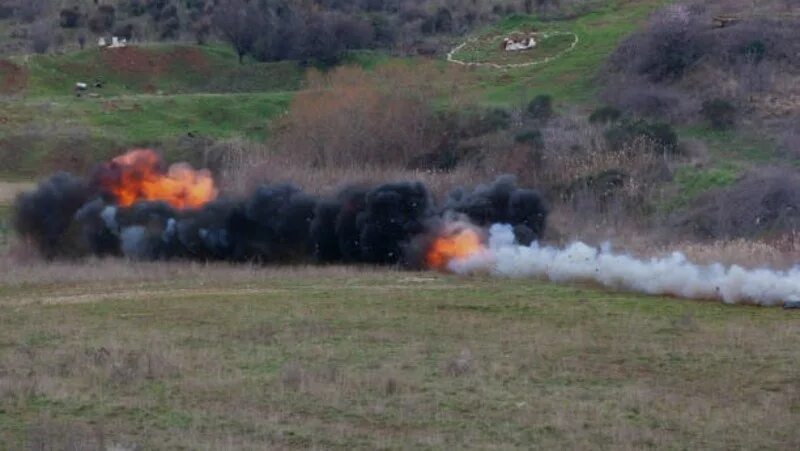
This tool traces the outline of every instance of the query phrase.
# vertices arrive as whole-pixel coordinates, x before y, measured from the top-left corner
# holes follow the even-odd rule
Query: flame
[[[445,228],[444,233],[433,241],[430,246],[426,255],[426,263],[429,268],[444,271],[449,270],[449,265],[452,261],[463,260],[480,253],[486,250],[480,233],[472,227],[466,227],[459,225],[452,225]]]
[[[127,207],[138,201],[163,201],[178,209],[194,209],[199,208],[216,198],[218,194],[212,175],[208,170],[194,170],[189,164],[183,163],[174,164],[164,171],[161,159],[157,153],[148,149],[136,149],[115,158],[100,169],[95,179],[98,185],[115,197],[117,203],[121,206]]]

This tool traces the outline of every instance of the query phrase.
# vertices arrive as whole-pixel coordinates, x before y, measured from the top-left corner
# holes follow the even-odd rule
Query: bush
[[[135,26],[129,23],[115,29],[114,34],[115,36],[129,40],[129,41],[133,39],[135,32]]]
[[[616,126],[610,128],[606,131],[605,136],[609,146],[613,149],[619,149],[631,144],[635,139],[645,138],[656,144],[667,153],[674,154],[678,152],[678,137],[676,132],[669,124],[657,122],[653,123],[643,120],[626,121]]]
[[[437,127],[438,123],[430,106],[429,80],[431,67],[416,66],[412,68],[402,64],[385,66],[370,72],[354,67],[339,67],[325,74],[313,70],[309,75],[309,90],[294,96],[290,109],[274,139],[278,152],[299,163],[317,168],[350,167],[355,165],[374,167],[404,167],[424,155],[433,152],[438,142],[436,138],[442,136]]]
[[[0,20],[3,20],[11,18],[14,14],[14,7],[10,5],[0,4]]]
[[[164,40],[167,39],[177,39],[180,34],[180,21],[177,16],[173,16],[163,22],[160,28],[160,39]]]
[[[763,237],[767,235],[796,232],[800,226],[800,177],[795,170],[772,168],[760,168],[747,174],[732,186],[704,194],[694,203],[695,207],[687,213],[676,215],[674,220],[679,227],[701,238],[723,239]]]
[[[552,118],[554,114],[552,104],[552,98],[548,95],[538,95],[528,104],[527,111],[528,115],[535,120],[546,121]]]
[[[763,41],[759,40],[753,40],[746,44],[741,50],[741,54],[749,61],[755,64],[760,63],[764,58],[766,54],[766,45]]]
[[[700,22],[701,18],[688,14],[686,18],[679,14],[672,14],[668,11],[663,14],[659,14],[649,23],[647,28],[630,36],[615,50],[610,59],[611,66],[618,72],[634,74],[645,78],[654,83],[671,82],[680,79],[688,69],[702,57],[709,46],[702,31],[706,29]]]
[[[600,107],[593,111],[589,117],[589,122],[593,124],[607,124],[616,122],[622,117],[622,112],[618,109],[614,107],[608,106]]]
[[[52,27],[48,24],[44,22],[37,22],[32,28],[31,46],[34,52],[38,54],[45,54],[53,43]]]
[[[75,7],[70,9],[62,9],[60,13],[60,26],[63,28],[77,28],[80,26],[81,16],[79,8]]]
[[[125,11],[130,15],[136,17],[143,15],[147,11],[147,7],[144,0],[128,0],[123,2],[121,8]]]
[[[91,31],[97,34],[105,33],[111,30],[115,24],[116,16],[116,11],[114,7],[110,5],[101,5],[92,16],[89,20],[89,27]]]
[[[542,132],[538,129],[534,129],[519,133],[515,137],[515,142],[532,146],[535,149],[543,149],[545,145],[544,144],[544,140]]]
[[[441,33],[451,33],[454,28],[454,21],[453,16],[450,10],[443,7],[438,10],[435,17],[435,31]]]
[[[482,116],[478,124],[475,124],[478,131],[474,136],[478,136],[509,128],[511,123],[511,114],[506,110],[502,108],[493,108],[486,111]]]
[[[31,23],[42,17],[45,11],[47,0],[22,0],[17,3],[15,14],[24,22]]]
[[[703,103],[701,113],[705,119],[709,123],[711,127],[717,130],[726,130],[733,127],[735,125],[736,117],[736,109],[732,103],[724,99],[717,98]]]

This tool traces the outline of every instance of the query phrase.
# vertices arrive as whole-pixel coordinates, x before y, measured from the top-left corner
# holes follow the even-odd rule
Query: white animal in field
[[[121,48],[126,47],[128,43],[126,39],[113,36],[110,41],[106,40],[103,36],[98,41],[98,46],[101,48]]]
[[[112,38],[112,42],[109,48],[119,48],[126,47],[127,45],[127,39],[123,38],[121,39],[115,36],[113,37]]]
[[[521,39],[509,38],[505,38],[502,42],[502,49],[506,51],[519,51],[528,50],[536,47],[537,43],[535,38],[533,36],[529,36],[529,37]]]

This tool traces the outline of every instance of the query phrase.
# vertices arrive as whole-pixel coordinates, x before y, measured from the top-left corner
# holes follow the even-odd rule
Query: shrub
[[[447,8],[441,7],[437,12],[435,18],[435,31],[441,33],[449,33],[453,31],[454,27],[454,20],[451,11]]]
[[[796,231],[800,226],[800,177],[795,170],[772,168],[760,168],[747,174],[732,186],[704,194],[694,203],[695,207],[687,213],[679,214],[674,218],[676,225],[701,238],[717,238],[721,239],[744,238],[755,238],[761,236]]]
[[[743,46],[741,50],[741,54],[749,61],[755,64],[760,63],[764,58],[766,54],[766,45],[763,41],[759,40],[753,40]]]
[[[312,71],[308,78],[309,90],[295,95],[288,113],[275,136],[275,143],[280,152],[299,162],[318,168],[362,166],[379,167],[405,167],[423,155],[433,152],[437,145],[438,130],[435,116],[429,101],[431,93],[428,81],[434,67],[416,66],[412,68],[402,64],[385,66],[369,72],[353,67],[339,67],[327,73]]]
[[[136,17],[143,15],[147,12],[147,7],[144,0],[128,0],[123,2],[121,8],[125,11],[130,15]]]
[[[24,22],[31,23],[42,17],[45,11],[47,0],[22,0],[17,3],[16,8],[16,15]]]
[[[32,28],[31,45],[34,52],[40,54],[46,53],[49,49],[53,42],[52,28],[46,22],[37,22]]]
[[[515,142],[532,146],[535,149],[544,149],[544,140],[542,132],[537,129],[525,131],[520,133],[515,136]]]
[[[180,21],[177,16],[173,16],[163,22],[160,28],[160,39],[177,39],[180,34]]]
[[[531,118],[542,121],[546,121],[552,118],[554,114],[552,104],[552,98],[548,95],[538,95],[530,102],[527,108],[527,113]]]
[[[717,130],[725,130],[734,126],[736,119],[736,109],[732,103],[724,99],[718,98],[704,102],[701,113],[705,119],[709,123],[711,127]]]
[[[11,18],[14,14],[14,7],[10,5],[0,4],[0,20],[3,20]]]
[[[496,131],[509,128],[511,123],[511,114],[506,109],[500,108],[493,108],[486,111],[482,116],[478,124],[475,124],[478,131],[474,136],[479,136],[483,134],[487,134]]]
[[[610,59],[611,66],[619,72],[636,74],[644,77],[654,83],[670,82],[680,79],[688,69],[704,55],[703,49],[708,47],[701,32],[704,28],[694,16],[683,17],[679,15],[661,14],[655,16],[654,20],[649,23],[647,28],[630,36],[615,50]]]
[[[78,28],[80,25],[81,16],[80,11],[77,7],[69,9],[62,9],[60,13],[60,26],[63,28]]]
[[[606,124],[616,122],[621,118],[622,112],[618,109],[614,107],[608,106],[596,108],[590,115],[589,118],[589,122],[593,124]]]
[[[133,39],[135,32],[135,26],[129,23],[115,29],[114,34],[115,36],[129,40]]]
[[[657,122],[653,123],[643,120],[627,121],[610,128],[605,132],[605,137],[609,146],[613,149],[619,149],[630,144],[638,138],[646,138],[654,143],[670,155],[678,152],[678,139],[677,134],[673,128],[669,124]]]
[[[100,5],[98,8],[89,20],[89,27],[92,32],[99,34],[108,32],[113,28],[116,18],[116,11],[114,7],[110,5]]]

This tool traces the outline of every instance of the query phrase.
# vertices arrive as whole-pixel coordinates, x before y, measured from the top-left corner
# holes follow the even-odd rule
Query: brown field
[[[613,293],[585,286],[558,286],[535,281],[470,278],[363,268],[285,268],[171,263],[137,264],[116,260],[69,264],[16,263],[0,259],[0,443],[7,449],[254,449],[334,448],[619,449],[663,448],[694,449],[796,449],[800,441],[800,381],[798,377],[800,322],[795,312]]]

